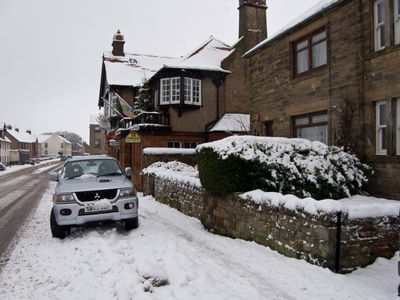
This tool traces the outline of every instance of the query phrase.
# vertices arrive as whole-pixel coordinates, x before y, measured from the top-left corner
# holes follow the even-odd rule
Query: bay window
[[[183,102],[184,104],[201,106],[201,80],[187,77],[183,77],[183,84],[180,77],[174,77],[172,78],[164,78],[160,80],[160,105],[175,104],[181,104],[181,94],[183,94]]]
[[[381,101],[376,103],[376,154],[379,155],[386,155],[387,153],[387,133],[386,135],[387,129],[387,106],[386,101]]]
[[[295,67],[295,75],[306,73],[322,67],[327,64],[327,45],[326,30],[321,30],[317,32],[303,38],[299,40],[294,43]]]

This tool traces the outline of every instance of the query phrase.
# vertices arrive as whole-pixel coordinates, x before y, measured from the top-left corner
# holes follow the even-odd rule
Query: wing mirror
[[[124,171],[125,171],[126,178],[127,176],[130,180],[132,173],[131,167],[126,167]]]
[[[58,182],[59,180],[59,176],[57,172],[50,172],[49,175],[49,179],[50,181],[54,181]]]

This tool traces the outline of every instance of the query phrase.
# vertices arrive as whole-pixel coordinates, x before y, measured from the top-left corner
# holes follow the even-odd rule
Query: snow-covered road
[[[51,183],[36,211],[25,227],[0,275],[0,299],[164,299],[299,299],[398,299],[396,292],[400,278],[397,274],[398,255],[391,260],[381,259],[371,266],[346,275],[339,275],[299,260],[288,258],[255,243],[222,237],[205,231],[198,220],[184,215],[175,210],[157,202],[151,197],[140,197],[140,228],[129,232],[114,226],[75,229],[65,240],[52,239],[48,223],[52,192],[55,184]]]

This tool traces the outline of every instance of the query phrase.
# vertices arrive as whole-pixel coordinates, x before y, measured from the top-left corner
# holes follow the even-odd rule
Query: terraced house
[[[274,36],[269,37],[254,47],[245,54],[249,68],[249,88],[251,108],[251,128],[262,135],[271,136],[298,137],[320,141],[330,145],[343,146],[357,154],[361,159],[375,168],[376,175],[370,187],[373,194],[400,199],[400,190],[398,186],[400,177],[400,0],[323,0]]]

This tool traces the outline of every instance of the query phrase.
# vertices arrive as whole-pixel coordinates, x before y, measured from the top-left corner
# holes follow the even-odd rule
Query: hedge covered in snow
[[[299,197],[312,197],[316,199],[340,199],[356,194],[363,194],[363,186],[368,182],[368,177],[372,172],[371,168],[361,163],[356,156],[346,153],[340,148],[326,145],[322,143],[299,139],[245,136],[233,136],[215,142],[199,145],[196,150],[200,180],[203,187],[212,192],[225,195],[235,192],[244,192],[259,189],[266,191],[287,194],[293,194]]]

